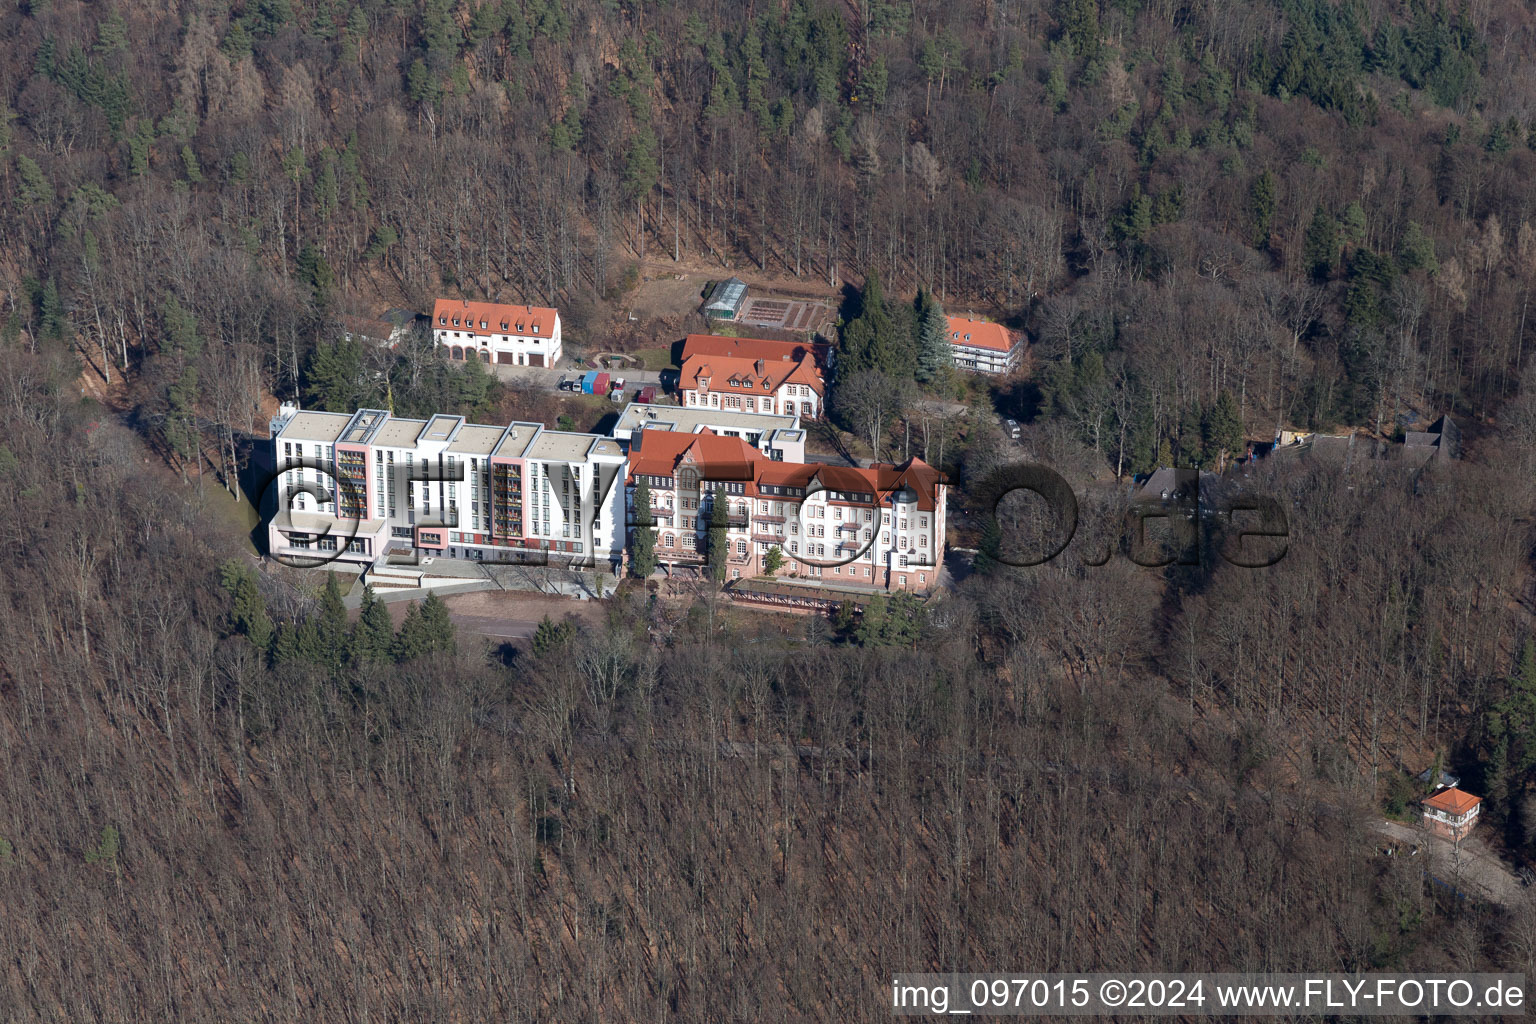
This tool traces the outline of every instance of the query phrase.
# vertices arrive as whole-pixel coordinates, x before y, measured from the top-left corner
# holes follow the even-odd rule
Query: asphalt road
[[[510,619],[485,616],[450,614],[451,619],[458,630],[496,639],[528,639],[534,636],[539,621]]]
[[[532,367],[501,364],[489,364],[489,368],[501,379],[507,381],[519,380],[554,389],[560,380],[567,377],[577,377],[587,369],[569,364],[554,368]],[[627,389],[632,387],[632,382],[644,385],[660,385],[662,371],[619,370],[609,371],[611,375],[625,380]]]

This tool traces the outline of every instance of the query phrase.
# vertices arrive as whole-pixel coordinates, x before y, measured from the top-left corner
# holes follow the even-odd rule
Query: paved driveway
[[[520,380],[552,389],[556,388],[560,380],[567,377],[576,378],[586,369],[569,364],[554,368],[548,368],[499,364],[488,364],[487,368],[492,370],[499,379],[510,382]],[[621,371],[609,371],[611,376],[620,377],[626,381],[626,387],[630,388],[636,383],[643,385],[657,385],[662,383],[661,376],[665,371],[642,371],[625,370]]]
[[[1415,844],[1423,844],[1424,853],[1418,855],[1429,857],[1425,870],[1444,884],[1456,887],[1505,906],[1513,906],[1521,900],[1524,890],[1517,877],[1475,832],[1461,842],[1459,852],[1451,841],[1431,834],[1425,830],[1389,821],[1377,821],[1373,827],[1380,833],[1401,844],[1398,856]]]

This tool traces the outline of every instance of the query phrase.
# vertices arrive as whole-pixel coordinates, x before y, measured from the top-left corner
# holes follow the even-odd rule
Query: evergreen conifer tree
[[[402,663],[412,660],[426,653],[429,649],[419,605],[413,602],[408,608],[399,630],[394,637],[392,653],[396,661]]]
[[[337,573],[327,572],[325,585],[321,598],[319,610],[313,624],[314,640],[313,659],[337,671],[346,659],[349,637],[346,609],[343,600]]]
[[[915,324],[917,339],[916,380],[931,388],[942,387],[949,379],[952,362],[947,318],[941,305],[929,290],[921,289],[917,295]]]
[[[725,582],[727,574],[727,562],[729,554],[728,521],[728,504],[723,486],[717,486],[713,496],[708,535],[708,564],[711,577],[717,584]]]
[[[230,619],[234,631],[247,637],[258,650],[265,653],[272,639],[273,625],[258,587],[255,571],[248,564],[232,558],[220,567],[220,584],[232,599]]]
[[[375,594],[369,585],[364,592],[359,617],[352,629],[350,651],[353,661],[380,661],[390,657],[394,639],[393,624],[386,605]]]
[[[634,497],[635,509],[635,523],[631,533],[630,554],[630,568],[632,575],[645,580],[655,571],[657,564],[655,549],[655,523],[651,510],[651,492],[643,475],[636,488]]]
[[[431,651],[452,652],[455,648],[455,628],[452,623],[445,603],[437,593],[430,593],[421,606],[422,616]]]

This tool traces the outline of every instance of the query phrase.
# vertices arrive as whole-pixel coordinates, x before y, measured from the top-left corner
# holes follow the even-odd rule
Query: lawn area
[[[631,351],[627,353],[643,361],[643,370],[652,371],[669,368],[680,369],[672,360],[670,346],[663,347],[659,346]]]
[[[204,509],[218,520],[226,524],[243,538],[248,549],[255,550],[250,540],[250,534],[261,521],[261,516],[251,501],[260,495],[244,496],[239,500],[234,499],[224,490],[215,486],[206,488],[203,500]]]

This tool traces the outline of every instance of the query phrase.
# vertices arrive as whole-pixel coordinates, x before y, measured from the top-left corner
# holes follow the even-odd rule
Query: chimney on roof
[[[760,376],[764,373],[765,364],[763,360],[760,358],[756,360],[754,365],[755,373]]]

